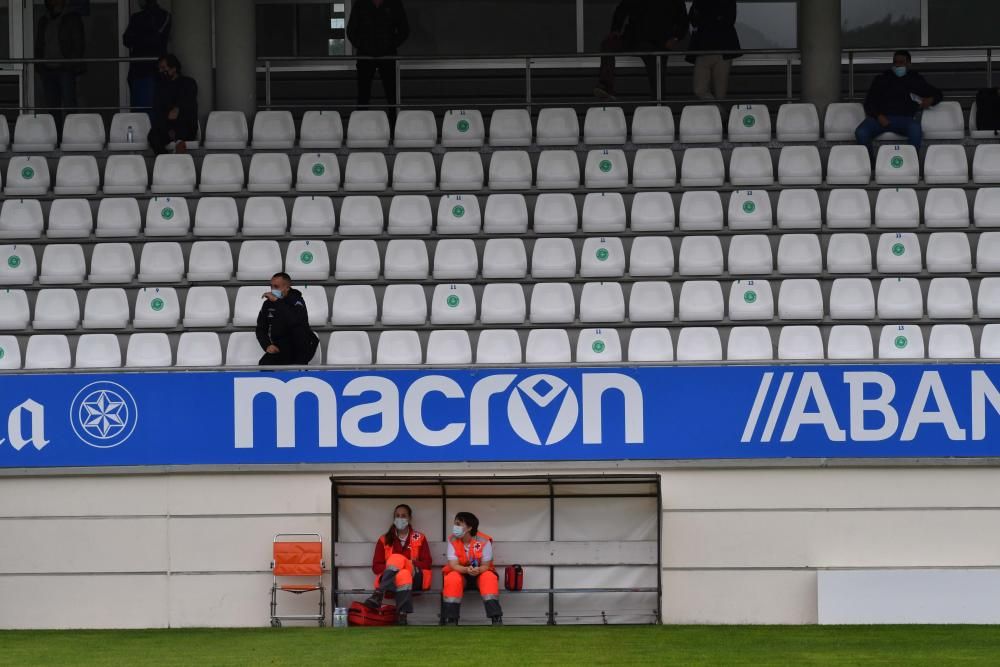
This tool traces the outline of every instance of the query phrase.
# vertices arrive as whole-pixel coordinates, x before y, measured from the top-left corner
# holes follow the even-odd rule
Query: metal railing
[[[19,104],[15,107],[8,107],[0,106],[0,112],[7,111],[62,111],[68,109],[64,107],[48,107],[36,105],[32,99],[30,104],[25,102],[31,97],[29,93],[29,82],[33,80],[37,65],[100,64],[119,64],[137,62],[146,62],[155,63],[159,59],[152,57],[93,57],[76,59],[18,58],[0,59],[0,75],[9,75],[18,77]],[[109,111],[116,111],[127,108],[138,108],[127,105],[105,106],[85,106],[79,105],[70,110]]]
[[[924,63],[943,62],[984,62],[984,70],[985,78],[984,87],[993,87],[992,59],[994,51],[1000,50],[997,46],[928,46],[907,48],[915,56],[921,56]],[[842,65],[846,63],[848,70],[848,99],[853,100],[857,98],[856,89],[855,68],[858,63],[858,56],[871,55],[878,55],[884,57],[875,62],[886,62],[891,59],[891,54],[896,50],[891,48],[854,48],[842,50]],[[953,54],[943,56],[939,58],[927,58],[927,54]],[[866,59],[865,64],[871,64],[874,59]],[[972,59],[967,56],[977,54]],[[953,55],[960,54],[960,58]]]

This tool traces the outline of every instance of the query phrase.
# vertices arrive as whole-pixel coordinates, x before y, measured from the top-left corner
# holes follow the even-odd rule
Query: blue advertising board
[[[23,375],[0,375],[0,468],[351,463],[847,458],[1000,457],[1000,365],[950,365],[776,366],[460,369],[276,372],[246,371]]]

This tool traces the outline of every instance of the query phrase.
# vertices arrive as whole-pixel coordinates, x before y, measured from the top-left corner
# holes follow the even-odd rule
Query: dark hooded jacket
[[[880,113],[889,116],[902,116],[913,117],[921,107],[910,96],[914,95],[921,98],[928,97],[933,98],[933,104],[939,104],[943,98],[942,92],[930,84],[917,72],[909,68],[904,77],[899,77],[890,69],[877,76],[871,86],[864,102],[865,111],[868,116],[877,117]]]
[[[352,6],[346,33],[357,55],[374,57],[395,55],[399,47],[405,42],[409,35],[409,27],[407,17],[401,0],[384,0],[380,6],[376,7],[372,0],[356,0]]]
[[[738,34],[735,27],[737,12],[737,0],[694,0],[690,13],[690,22],[695,29],[688,50],[709,52],[734,51],[741,48]],[[725,54],[724,59],[733,59],[740,56],[733,54]],[[688,56],[686,60],[693,63],[695,56]]]
[[[291,288],[284,298],[273,301],[265,299],[258,316],[255,334],[262,350],[273,344],[287,354],[290,350],[291,364],[307,365],[314,355],[319,341],[310,328],[308,312],[302,292]]]
[[[615,32],[623,31],[623,40],[627,48],[652,47],[656,50],[662,50],[669,39],[684,39],[688,34],[688,17],[684,0],[622,0],[616,8],[613,16],[611,30]]]

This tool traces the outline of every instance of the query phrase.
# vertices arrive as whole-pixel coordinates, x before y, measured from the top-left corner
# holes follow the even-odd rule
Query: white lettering
[[[345,411],[341,424],[343,436],[347,443],[360,447],[383,447],[397,439],[399,432],[399,392],[395,384],[385,377],[367,376],[354,379],[346,385],[343,392],[344,396],[359,396],[366,392],[377,392],[380,398],[372,402],[355,406]],[[363,419],[381,414],[381,427],[376,431],[362,431],[360,423]]]
[[[17,406],[9,413],[8,422],[8,434],[11,446],[18,452],[29,443],[39,451],[49,444],[44,435],[44,407],[32,399],[28,400]],[[30,417],[30,429],[28,437],[24,437],[22,426],[22,415],[25,411]],[[4,440],[0,440],[1,445]]]
[[[500,374],[486,377],[476,383],[473,387],[470,398],[470,445],[490,445],[490,398],[507,390],[517,376],[512,374]]]
[[[459,438],[465,429],[465,424],[460,422],[451,422],[438,431],[428,428],[423,419],[423,405],[425,397],[431,393],[439,393],[450,399],[464,398],[464,393],[459,385],[448,377],[434,375],[422,377],[414,382],[406,392],[403,405],[403,418],[406,429],[413,439],[426,446],[436,447],[450,444]]]
[[[883,441],[893,436],[899,425],[898,412],[890,405],[896,391],[895,384],[890,376],[880,372],[844,372],[844,381],[850,386],[850,432],[852,441],[861,442]],[[880,428],[866,429],[864,425],[865,415],[871,412],[877,412],[882,416],[883,424]],[[881,390],[875,398],[865,398],[865,386],[876,386]]]
[[[971,399],[972,409],[972,437],[976,442],[986,439],[986,406],[987,400],[995,412],[1000,412],[1000,393],[984,371],[972,371],[972,393]]]
[[[332,387],[327,383],[316,378],[304,377],[295,378],[287,382],[274,378],[235,378],[234,383],[234,439],[236,448],[254,448],[254,400],[258,395],[267,394],[274,398],[276,415],[276,439],[278,448],[295,448],[296,399],[303,394],[312,394],[318,402],[318,438],[320,447],[336,447],[337,437],[337,400]]]
[[[643,395],[640,387],[634,379],[626,375],[614,373],[586,374],[582,377],[583,390],[583,444],[600,444],[602,440],[602,396],[606,391],[615,390],[621,393],[624,399],[624,439],[627,444],[640,444],[644,442],[644,412]]]
[[[916,437],[919,427],[924,424],[942,424],[950,440],[957,441],[965,440],[965,430],[959,426],[946,391],[938,371],[926,371],[922,375],[914,400],[904,426],[901,441],[911,441]],[[938,407],[936,411],[930,412],[926,411],[928,398],[932,395]]]
[[[826,392],[818,373],[814,372],[804,372],[781,436],[781,442],[790,442],[796,439],[799,428],[804,425],[820,425],[824,427],[828,440],[835,442],[841,442],[846,440],[846,432],[840,428]],[[818,412],[805,412],[810,396],[814,398]]]

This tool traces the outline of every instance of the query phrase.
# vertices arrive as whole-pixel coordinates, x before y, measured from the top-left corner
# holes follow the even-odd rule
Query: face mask
[[[405,530],[409,524],[409,520],[405,518],[401,517],[396,517],[394,520],[394,524],[395,528],[399,531]]]
[[[452,533],[454,537],[459,538],[463,537],[466,531],[462,527],[457,525],[453,525],[452,529]]]
[[[904,77],[907,73],[907,67],[903,66],[894,66],[893,71],[897,77]]]
[[[272,289],[271,292],[272,295],[279,299],[283,297],[283,294],[281,290],[277,289]]]

